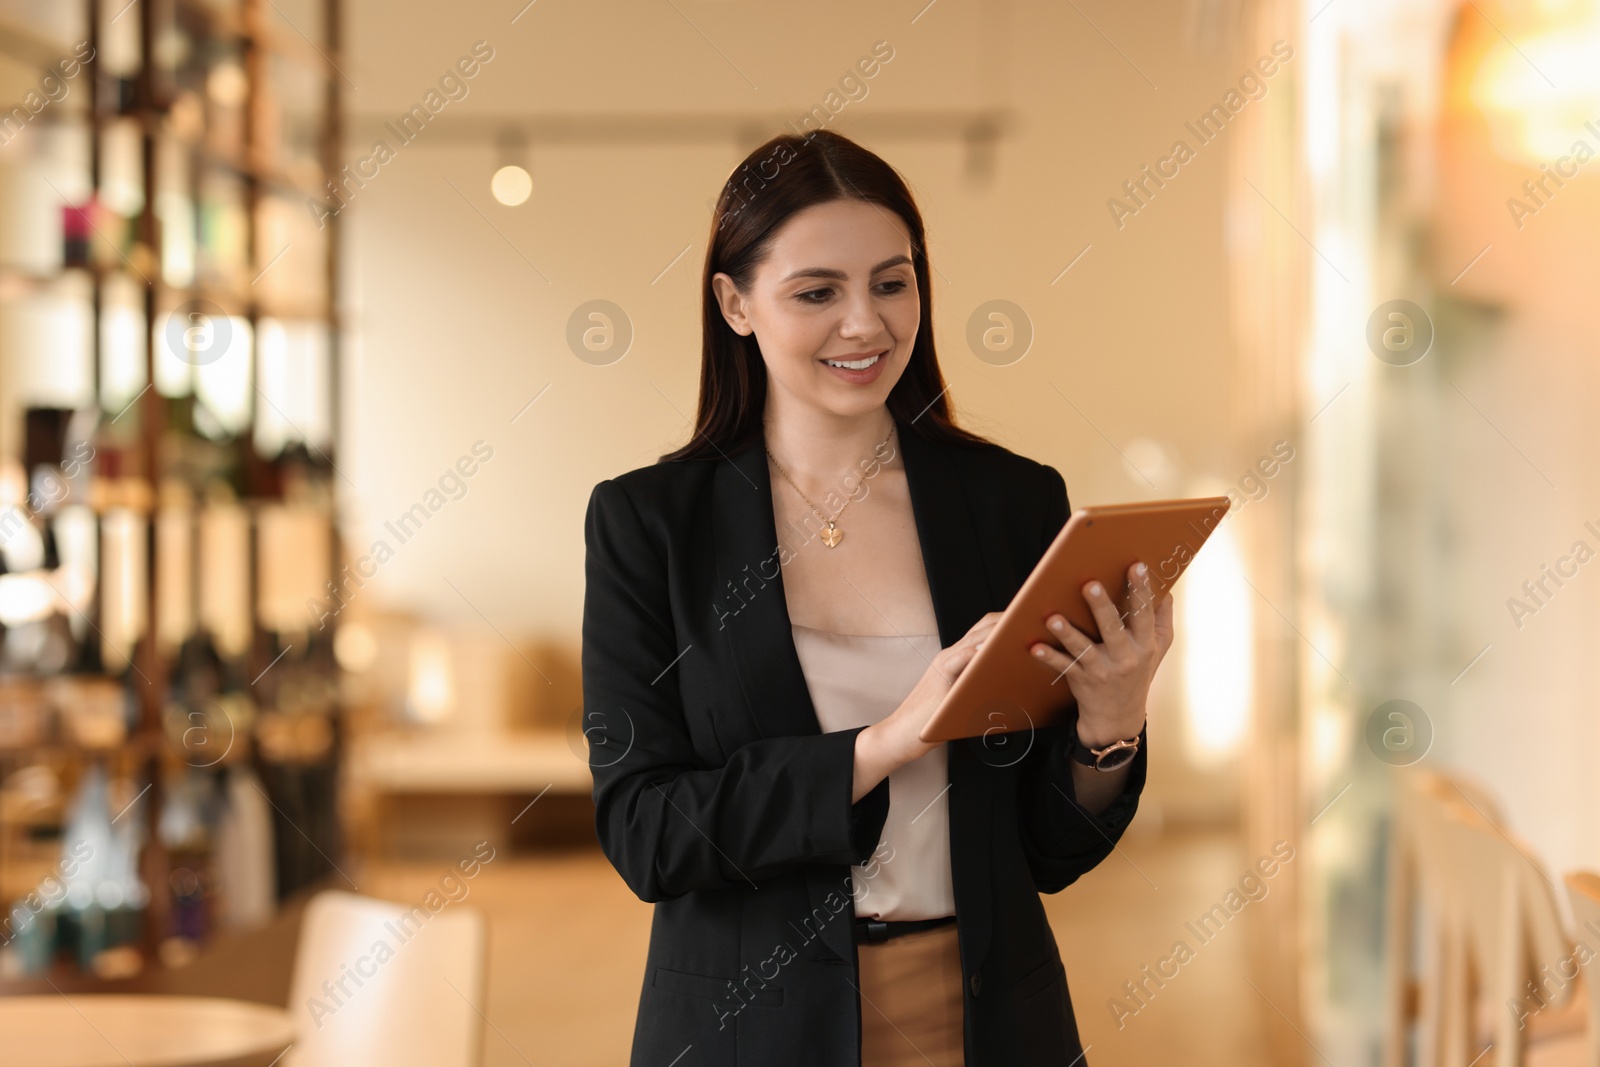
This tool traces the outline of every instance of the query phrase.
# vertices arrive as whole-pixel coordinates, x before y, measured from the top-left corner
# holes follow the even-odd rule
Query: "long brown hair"
[[[794,214],[813,205],[846,198],[879,205],[896,213],[909,231],[922,320],[906,368],[889,395],[886,405],[895,416],[929,439],[969,445],[997,447],[994,442],[954,425],[936,355],[932,322],[930,271],[923,220],[902,177],[880,157],[834,131],[818,130],[807,135],[781,134],[752,151],[724,184],[714,214],[702,278],[702,358],[699,400],[694,434],[688,443],[657,461],[716,459],[735,452],[761,434],[768,375],[755,337],[737,334],[723,317],[711,280],[718,271],[728,274],[741,292],[747,292],[757,267],[765,258],[778,228]]]

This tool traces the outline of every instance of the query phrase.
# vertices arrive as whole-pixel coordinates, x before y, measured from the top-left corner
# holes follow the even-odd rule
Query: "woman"
[[[1104,645],[1057,617],[1060,644],[1035,651],[1066,676],[1077,711],[1040,730],[929,745],[917,735],[1070,513],[1060,473],[953,426],[934,350],[924,224],[902,179],[883,160],[841,136],[776,137],[750,155],[721,192],[704,269],[701,397],[692,441],[654,464],[599,483],[587,506],[582,672],[598,837],[606,855],[639,898],[656,903],[633,1045],[632,1064],[1003,1065],[1084,1063],[1060,956],[1038,894],[1058,892],[1107,856],[1133,816],[1146,773],[1145,703],[1152,675],[1172,640],[1171,597],[1121,620],[1107,590],[1085,587]],[[1146,578],[1129,571],[1134,603],[1152,603]]]

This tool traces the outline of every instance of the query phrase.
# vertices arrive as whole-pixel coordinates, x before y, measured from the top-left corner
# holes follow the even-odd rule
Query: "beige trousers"
[[[862,1067],[964,1067],[963,991],[956,923],[904,935],[884,942],[858,944],[862,1030]]]

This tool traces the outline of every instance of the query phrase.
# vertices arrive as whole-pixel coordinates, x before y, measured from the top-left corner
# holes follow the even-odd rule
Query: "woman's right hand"
[[[857,801],[890,773],[939,747],[944,742],[923,742],[919,734],[1001,616],[1001,612],[990,612],[981,617],[967,633],[955,643],[936,654],[926,671],[901,704],[886,718],[862,731],[857,737],[853,801]]]

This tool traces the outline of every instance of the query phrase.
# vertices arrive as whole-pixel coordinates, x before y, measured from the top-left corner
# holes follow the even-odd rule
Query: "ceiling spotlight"
[[[531,194],[533,185],[531,176],[523,167],[513,164],[500,167],[494,174],[491,180],[491,191],[496,200],[505,206],[517,206],[526,201]]]

